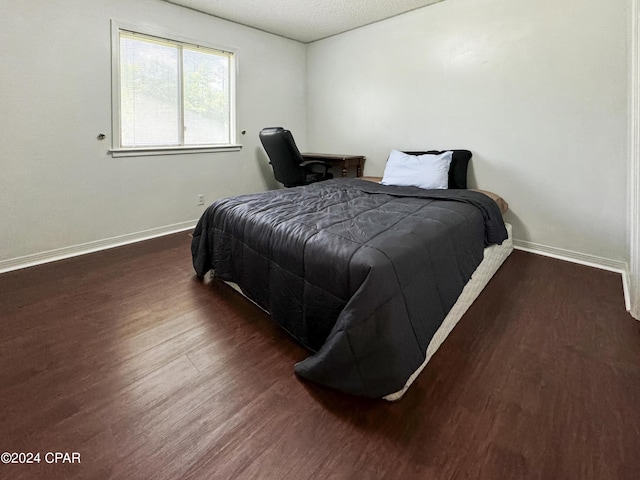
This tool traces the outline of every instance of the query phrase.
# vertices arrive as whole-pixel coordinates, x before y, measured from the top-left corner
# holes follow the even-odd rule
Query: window
[[[234,53],[114,27],[113,82],[113,143],[112,154],[117,155],[130,155],[172,153],[237,149],[235,134]]]

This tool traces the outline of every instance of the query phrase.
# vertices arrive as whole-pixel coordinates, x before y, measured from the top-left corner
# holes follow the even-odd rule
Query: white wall
[[[35,254],[113,238],[132,237],[142,231],[158,232],[196,220],[205,208],[196,206],[196,195],[204,192],[207,203],[226,195],[260,191],[273,186],[272,173],[259,145],[258,132],[264,126],[285,125],[294,131],[297,141],[304,146],[306,135],[305,95],[305,69],[306,49],[305,45],[156,0],[127,1],[45,0],[0,0],[2,42],[0,46],[0,133],[0,269],[31,259]],[[238,131],[248,132],[238,138],[244,147],[240,152],[122,158],[113,158],[106,152],[110,145],[111,126],[110,19],[144,26],[215,45],[237,49],[238,69]],[[107,140],[100,142],[96,138],[99,133],[107,133]]]
[[[158,232],[195,221],[204,209],[196,205],[196,194],[205,193],[207,203],[226,195],[262,190],[275,186],[256,133],[265,125],[284,125],[292,129],[302,150],[366,154],[366,175],[381,175],[390,148],[467,148],[473,151],[470,184],[500,192],[512,206],[508,216],[520,244],[547,247],[613,263],[628,261],[626,217],[627,71],[627,2],[598,0],[450,0],[307,46],[159,1],[0,0],[1,62],[0,93],[0,269],[25,262],[43,252],[112,239],[136,237],[137,232]],[[110,19],[142,25],[238,50],[238,131],[246,130],[241,152],[124,158],[107,155],[111,135]],[[100,132],[110,135],[103,143],[95,138]]]
[[[500,193],[512,206],[506,219],[514,225],[514,235],[521,245],[547,248],[606,263],[622,264],[628,260],[626,216],[627,126],[627,1],[599,0],[450,0],[309,45],[308,52],[307,145],[310,150],[367,155],[365,175],[381,175],[390,149],[466,148],[474,152],[470,184]]]

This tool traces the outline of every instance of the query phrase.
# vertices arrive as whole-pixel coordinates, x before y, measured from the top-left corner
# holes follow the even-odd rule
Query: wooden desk
[[[361,177],[363,173],[364,165],[366,159],[365,156],[355,155],[326,154],[314,153],[302,153],[302,156],[305,161],[312,160],[316,160],[323,161],[332,165],[333,166],[341,168],[341,176],[346,177],[350,176]]]

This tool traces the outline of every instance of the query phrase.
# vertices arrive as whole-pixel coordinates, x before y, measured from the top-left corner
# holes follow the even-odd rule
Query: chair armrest
[[[327,168],[331,168],[331,165],[325,162],[314,160],[307,160],[309,161],[304,161],[299,164],[300,167],[306,167],[310,165],[321,165]]]
[[[304,161],[299,164],[300,167],[307,171],[312,172],[321,173],[317,167],[314,171],[313,167],[318,166],[323,168],[324,170],[323,174],[327,174],[332,165],[328,163],[322,161],[314,160],[307,160],[309,161]]]

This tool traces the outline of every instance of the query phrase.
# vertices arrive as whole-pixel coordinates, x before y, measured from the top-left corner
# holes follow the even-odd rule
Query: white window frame
[[[204,42],[183,38],[177,35],[170,34],[135,25],[125,24],[111,20],[112,96],[112,145],[109,151],[113,157],[138,156],[219,152],[238,151],[243,147],[237,141],[236,96],[237,53],[234,49],[224,48],[208,45]],[[120,52],[120,35],[121,31],[153,37],[176,44],[181,44],[189,46],[198,46],[230,54],[229,80],[230,100],[230,144],[164,146],[126,147],[121,146]]]

